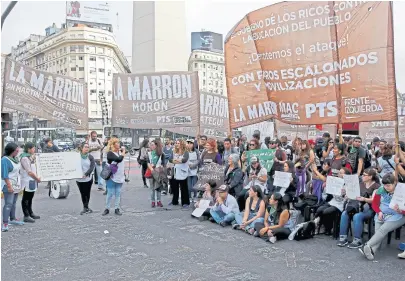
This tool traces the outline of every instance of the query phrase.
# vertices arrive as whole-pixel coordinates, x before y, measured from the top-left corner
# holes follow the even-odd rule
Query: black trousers
[[[179,200],[179,189],[181,193],[181,204],[184,205],[189,205],[190,203],[188,190],[187,179],[183,180],[172,179],[171,182],[171,189],[173,194],[172,203],[174,205],[178,205],[179,203],[178,198]]]
[[[142,171],[141,169],[143,184],[146,185],[147,185],[146,179],[145,176],[146,171],[148,167],[147,163],[146,161],[142,161],[141,163]]]
[[[342,211],[337,208],[328,204],[324,204],[318,208],[315,214],[315,217],[320,217],[320,225],[322,225],[323,224],[325,228],[325,232],[329,232],[332,230],[334,222],[335,219],[337,214]]]
[[[32,210],[32,203],[35,192],[28,192],[24,190],[22,200],[21,202],[22,206],[22,210],[24,214],[24,216],[28,217],[34,214]]]
[[[273,236],[277,238],[277,240],[289,239],[288,238],[291,233],[291,231],[289,228],[279,227],[281,228],[272,229]],[[257,222],[259,223],[255,223],[254,229],[258,232],[265,227],[264,223]],[[267,232],[263,237],[263,238],[267,238],[268,237]]]
[[[245,207],[245,205],[246,201],[249,196],[249,189],[243,189],[239,194],[237,197],[237,204],[238,202],[240,212],[244,211]]]
[[[78,187],[80,192],[83,205],[84,208],[88,208],[89,204],[91,191],[91,187],[93,183],[93,180],[91,180],[87,182],[77,182]]]

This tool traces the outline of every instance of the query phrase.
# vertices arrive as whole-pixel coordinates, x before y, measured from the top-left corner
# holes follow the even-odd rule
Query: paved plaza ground
[[[149,190],[142,187],[139,169],[132,168],[130,182],[124,185],[121,202],[123,215],[117,217],[114,213],[104,217],[100,215],[104,208],[105,196],[94,188],[92,192],[90,206],[95,213],[80,216],[81,202],[77,187],[73,181],[68,199],[49,199],[43,184],[34,197],[34,211],[42,218],[35,223],[22,226],[11,226],[9,232],[2,234],[2,280],[21,281],[29,280],[78,281],[119,280],[142,281],[152,280],[171,281],[202,281],[215,280],[238,281],[261,280],[265,281],[298,280],[329,280],[333,281],[352,280],[378,281],[389,280],[403,280],[405,275],[405,262],[396,258],[398,242],[395,238],[389,247],[384,243],[382,252],[378,253],[374,262],[367,261],[358,251],[335,246],[336,241],[326,236],[319,236],[313,239],[299,242],[293,241],[280,241],[273,245],[239,231],[221,227],[209,222],[200,222],[190,216],[191,211],[177,209],[150,209]],[[165,208],[170,200],[170,196],[162,196]],[[19,199],[18,214],[22,214]],[[401,240],[405,241],[404,233]]]

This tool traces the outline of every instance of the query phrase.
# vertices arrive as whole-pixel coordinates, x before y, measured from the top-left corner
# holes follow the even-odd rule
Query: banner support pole
[[[277,124],[276,126],[276,121],[273,117],[272,121],[273,123],[274,136],[277,140],[279,138],[278,133]]]

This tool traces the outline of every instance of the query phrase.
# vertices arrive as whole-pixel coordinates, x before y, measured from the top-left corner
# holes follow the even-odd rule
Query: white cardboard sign
[[[359,178],[357,174],[353,175],[344,175],[344,179],[345,185],[344,187],[346,191],[346,195],[349,199],[356,200],[356,197],[360,197],[360,191]]]
[[[201,217],[204,212],[210,207],[210,201],[208,200],[201,199],[199,202],[199,207],[194,210],[192,214],[195,217]]]
[[[393,209],[396,204],[398,205],[400,210],[404,211],[405,209],[405,184],[403,183],[398,183],[396,186],[393,196],[390,203],[389,207]]]
[[[326,182],[326,186],[325,193],[333,195],[338,195],[339,197],[342,193],[341,189],[342,191],[345,182],[344,179],[338,177],[328,176],[327,177]]]
[[[77,152],[57,152],[53,153],[42,153],[36,155],[37,159],[37,169],[38,175],[41,179],[41,181],[48,181],[63,180],[78,179],[83,177],[83,173],[81,165],[81,155]]]
[[[293,174],[286,172],[275,171],[275,175],[273,185],[275,186],[284,187],[286,188],[290,186],[292,175]]]

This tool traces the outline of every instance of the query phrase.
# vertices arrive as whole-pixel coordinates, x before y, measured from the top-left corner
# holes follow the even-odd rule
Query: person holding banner
[[[126,154],[125,147],[121,147],[121,144],[118,138],[113,138],[109,141],[108,145],[107,162],[111,169],[112,173],[106,184],[107,188],[106,207],[102,215],[104,216],[108,214],[110,208],[112,197],[115,196],[115,215],[122,215],[119,208],[120,207],[121,189],[123,184],[125,180],[124,162],[125,152]]]
[[[341,216],[340,225],[340,237],[337,246],[343,247],[347,245],[351,249],[359,248],[363,245],[362,241],[362,237],[364,222],[372,217],[374,213],[371,207],[372,202],[376,191],[380,186],[378,175],[375,169],[369,168],[364,171],[362,176],[363,180],[360,184],[361,197],[358,197],[357,200],[348,200],[345,205],[344,210]],[[352,217],[354,227],[353,230],[353,241],[349,244],[347,237],[350,222]]]
[[[32,203],[35,192],[37,190],[38,184],[41,180],[37,175],[36,168],[35,145],[29,142],[24,145],[24,152],[20,156],[20,160],[22,168],[20,172],[21,176],[21,187],[24,189],[23,196],[21,203],[24,216],[24,222],[29,222],[33,223],[36,219],[40,219],[40,216],[35,215],[32,210]]]
[[[20,171],[21,165],[17,158],[19,152],[19,148],[17,144],[13,143],[8,143],[5,147],[5,153],[1,160],[1,171],[2,187],[2,191],[4,195],[4,203],[2,215],[3,216],[2,231],[5,232],[9,230],[9,223],[15,225],[24,225],[24,222],[20,221],[16,218],[16,204],[21,187],[20,182]]]
[[[90,153],[90,148],[88,143],[82,143],[79,147],[81,158],[81,164],[83,175],[82,179],[77,179],[76,182],[80,192],[83,206],[83,210],[79,213],[81,215],[94,212],[89,208],[89,204],[91,192],[91,188],[93,183],[93,179],[92,175],[95,169],[96,163],[94,157]],[[101,177],[99,173],[99,179]]]
[[[364,256],[369,260],[374,260],[374,256],[381,244],[383,240],[388,234],[388,233],[397,229],[405,224],[405,210],[399,209],[398,205],[390,206],[391,200],[397,184],[394,174],[387,174],[383,177],[382,182],[383,186],[378,189],[372,201],[372,207],[376,214],[375,217],[375,233],[367,243],[363,247],[359,249],[362,255]]]

